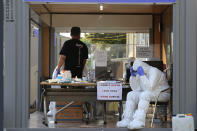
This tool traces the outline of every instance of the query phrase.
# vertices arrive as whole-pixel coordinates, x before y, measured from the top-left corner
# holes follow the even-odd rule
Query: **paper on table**
[[[96,66],[99,67],[106,67],[107,65],[107,52],[103,50],[99,50],[101,51],[96,51]]]
[[[48,81],[47,79],[48,83],[57,83],[59,81],[56,79],[48,79]]]

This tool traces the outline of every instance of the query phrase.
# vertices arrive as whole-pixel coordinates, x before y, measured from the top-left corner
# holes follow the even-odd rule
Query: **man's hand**
[[[136,75],[137,74],[133,72],[133,66],[130,68],[130,72],[131,76],[135,77]]]
[[[55,78],[59,77],[58,76],[59,73],[60,75],[60,70],[56,69],[55,74]]]
[[[144,71],[142,67],[140,65],[137,69],[137,73],[141,76],[144,76]]]

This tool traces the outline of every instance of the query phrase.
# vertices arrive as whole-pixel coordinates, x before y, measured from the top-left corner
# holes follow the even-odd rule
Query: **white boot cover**
[[[122,120],[117,122],[117,124],[116,124],[118,128],[126,128],[128,125],[130,121],[131,123],[131,119],[127,118],[123,118]]]
[[[140,129],[145,127],[146,114],[148,110],[149,104],[149,100],[151,99],[144,100],[146,99],[142,99],[139,101],[138,108],[135,113],[133,117],[134,119],[133,121],[129,123],[128,128],[131,129]],[[145,98],[147,98],[146,96]]]
[[[143,111],[141,111],[137,110],[134,115],[133,118],[134,116],[134,120],[129,123],[127,127],[129,128],[127,129],[140,129],[145,127],[145,122],[144,118],[146,117],[146,113]]]
[[[121,128],[127,127],[129,123],[133,120],[133,115],[137,105],[139,94],[138,96],[139,92],[129,92],[127,95],[127,99],[124,112],[123,115],[123,119],[121,121],[117,122],[117,127],[120,127],[118,128],[123,127]]]
[[[123,127],[121,128],[127,127],[129,123],[133,120],[133,116],[136,105],[132,102],[127,101],[126,104],[125,110],[122,117],[124,118],[120,121],[118,122],[117,123],[117,127],[120,127],[118,128]]]

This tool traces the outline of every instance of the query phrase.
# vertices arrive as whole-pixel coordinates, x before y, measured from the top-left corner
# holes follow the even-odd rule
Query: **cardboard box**
[[[82,121],[83,117],[83,109],[82,107],[83,103],[81,102],[76,102],[74,103],[70,106],[64,110],[60,112],[56,115],[56,120],[58,123],[69,122],[69,121],[72,122],[77,122]],[[65,105],[69,103],[70,102],[56,102],[56,110],[58,110],[65,106]]]

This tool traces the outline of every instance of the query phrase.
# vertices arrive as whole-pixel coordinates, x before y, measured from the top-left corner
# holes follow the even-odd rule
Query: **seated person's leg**
[[[150,101],[153,96],[152,93],[153,92],[145,91],[143,92],[142,92],[139,98],[138,108],[135,113],[133,117],[134,119],[133,121],[129,123],[128,128],[130,129],[134,129],[143,128],[145,126],[146,114],[148,110]]]
[[[117,127],[127,127],[130,121],[131,122],[133,120],[133,116],[134,112],[136,109],[139,99],[140,93],[142,92],[136,91],[132,91],[127,94],[127,98],[124,112],[123,113],[123,119],[121,121],[117,122]]]

